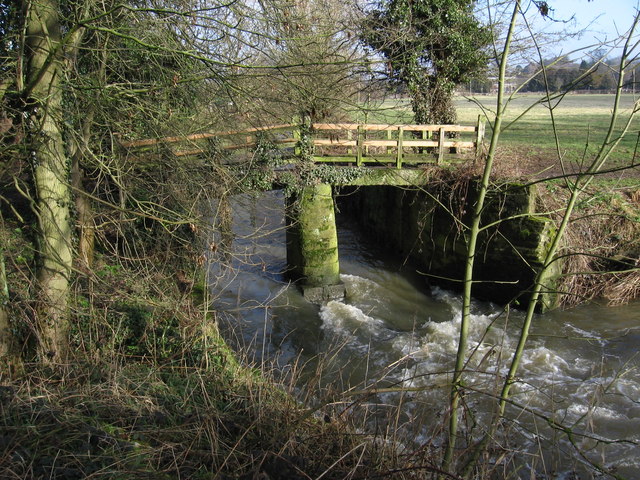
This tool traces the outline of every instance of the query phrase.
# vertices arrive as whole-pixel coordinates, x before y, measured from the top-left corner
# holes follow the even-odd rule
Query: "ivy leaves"
[[[470,79],[484,71],[487,61],[485,50],[491,39],[490,29],[480,24],[474,16],[473,8],[474,2],[469,0],[381,0],[366,16],[361,28],[361,39],[371,50],[385,58],[388,69],[387,75],[390,79],[405,85],[410,93],[417,123],[452,123],[455,119],[455,113],[449,104],[454,86]]]

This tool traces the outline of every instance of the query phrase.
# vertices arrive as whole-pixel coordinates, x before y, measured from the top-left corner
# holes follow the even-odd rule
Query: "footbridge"
[[[286,199],[287,251],[288,271],[309,301],[320,303],[346,295],[340,279],[333,187],[352,188],[350,194],[341,199],[343,210],[351,211],[362,221],[364,228],[387,247],[412,260],[413,264],[436,277],[461,278],[460,266],[464,264],[464,237],[455,226],[465,221],[464,212],[469,210],[475,194],[468,191],[455,200],[462,216],[454,222],[450,212],[443,211],[435,193],[425,193],[434,169],[416,168],[425,165],[445,166],[451,162],[474,162],[483,148],[484,125],[407,125],[328,123],[255,127],[239,130],[120,142],[121,154],[133,162],[168,155],[206,159],[220,165],[239,165],[243,171],[261,168],[272,159],[283,173],[295,172],[298,166],[331,164],[339,171],[355,166],[356,176],[340,175],[307,181]],[[484,217],[497,226],[487,230],[479,276],[489,284],[501,283],[500,293],[515,298],[530,285],[535,271],[541,263],[551,223],[535,214],[535,193],[530,186],[514,185],[508,188],[494,201],[495,213],[488,207]],[[419,188],[398,189],[400,185],[423,186]],[[509,216],[515,219],[502,223],[495,221]]]
[[[420,165],[443,165],[451,162],[475,161],[481,150],[485,129],[479,117],[476,125],[448,125],[324,123],[310,123],[275,125],[170,137],[127,141],[121,138],[119,142],[120,154],[133,161],[165,156],[208,158],[221,165],[245,165],[249,168],[259,168],[255,157],[277,158],[278,164],[295,168],[296,164],[330,164],[337,168],[358,167],[371,167],[363,170],[373,173],[360,175],[361,185],[416,185],[422,183]],[[306,298],[310,301],[318,303],[344,296],[345,292],[339,276],[338,246],[334,202],[332,187],[345,184],[344,176],[336,175],[334,179],[298,188],[286,201],[287,245],[287,261],[291,277],[298,282]]]

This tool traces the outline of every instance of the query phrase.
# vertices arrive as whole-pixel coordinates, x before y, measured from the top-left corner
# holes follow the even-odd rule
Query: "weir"
[[[476,196],[474,182],[453,182],[448,187],[442,177],[430,178],[439,169],[405,168],[420,165],[438,166],[461,160],[446,153],[471,149],[476,159],[483,146],[484,124],[479,120],[476,126],[444,125],[313,124],[258,127],[240,131],[204,133],[183,137],[139,140],[120,144],[123,154],[136,160],[141,153],[148,158],[166,154],[167,149],[177,156],[210,158],[212,151],[226,152],[215,157],[218,164],[241,168],[240,173],[262,172],[260,188],[294,187],[297,193],[287,198],[287,262],[289,275],[300,285],[306,299],[317,304],[345,296],[340,274],[333,189],[351,187],[340,208],[350,213],[368,233],[424,273],[434,283],[442,283],[451,288],[460,287],[466,260],[466,229]],[[554,227],[553,222],[535,212],[535,188],[523,185],[505,184],[495,187],[483,213],[484,226],[475,260],[474,295],[502,303],[524,302],[543,263]],[[557,304],[556,285],[561,263],[555,262],[544,277],[543,310]],[[331,171],[309,173],[319,165],[331,165]],[[217,147],[212,150],[210,144],[214,139]]]
[[[443,285],[454,290],[461,288],[466,258],[466,224],[476,196],[476,183],[472,181],[461,191],[454,191],[455,186],[431,181],[425,173],[415,169],[413,175],[396,175],[400,171],[380,169],[347,185],[337,186],[340,211],[348,214],[365,233],[416,269],[424,273],[429,283]],[[536,275],[542,267],[555,227],[551,220],[535,213],[537,193],[534,187],[513,183],[505,185],[490,195],[483,217],[483,225],[489,225],[480,236],[474,276],[474,295],[494,302],[525,304]],[[332,186],[326,183],[304,188],[297,196],[287,199],[287,262],[292,278],[299,283],[306,299],[314,303],[343,298],[346,292],[340,281],[337,237]],[[545,276],[540,311],[557,306],[556,282],[561,272],[560,262],[555,262]]]

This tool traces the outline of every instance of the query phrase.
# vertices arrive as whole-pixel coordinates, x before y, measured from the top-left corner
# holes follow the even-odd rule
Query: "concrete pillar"
[[[288,198],[286,207],[287,229],[287,262],[290,276],[298,282],[306,299],[314,303],[321,303],[330,300],[344,298],[344,286],[340,280],[339,273],[338,245],[334,205],[331,186],[326,183],[313,186],[304,187],[299,193]]]

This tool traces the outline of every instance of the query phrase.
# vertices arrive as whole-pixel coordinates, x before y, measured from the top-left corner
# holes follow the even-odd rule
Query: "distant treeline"
[[[618,75],[616,71],[618,62],[614,60],[609,60],[596,65],[593,61],[583,60],[578,63],[557,62],[549,61],[546,70],[546,81],[551,91],[559,91],[568,89],[575,90],[588,90],[609,91],[614,89],[617,83]],[[518,66],[515,70],[515,76],[518,80],[516,84],[523,85],[522,90],[528,92],[540,92],[546,90],[545,78],[538,65],[530,64],[524,67]]]
[[[616,86],[618,78],[618,59],[608,59],[600,63],[588,60],[577,62],[563,60],[549,59],[545,60],[546,70],[543,75],[540,65],[533,62],[527,65],[519,65],[515,67],[507,79],[506,90],[510,92],[517,88],[522,92],[545,92],[548,84],[549,91],[560,91],[569,90],[587,93],[612,93]],[[460,85],[459,90],[474,93],[495,93],[498,87],[496,78],[488,76],[484,78],[474,80],[464,85]],[[640,63],[632,70],[628,70],[625,84],[625,88],[630,91],[637,87],[636,77],[640,83]]]

